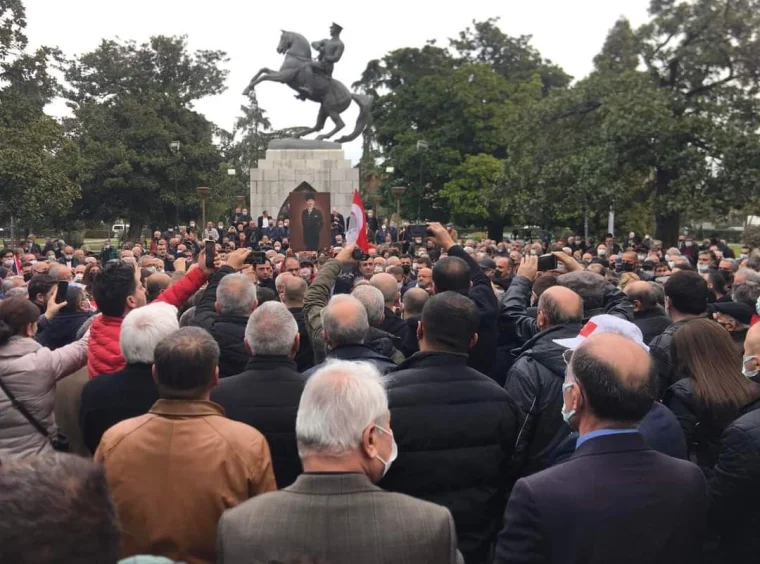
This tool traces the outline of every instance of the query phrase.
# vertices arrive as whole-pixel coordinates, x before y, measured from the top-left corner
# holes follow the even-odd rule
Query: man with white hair
[[[443,507],[400,494],[386,492],[374,485],[385,475],[395,459],[398,451],[391,426],[387,397],[379,372],[369,363],[334,361],[319,369],[306,384],[297,413],[296,434],[298,449],[305,471],[292,486],[282,491],[252,499],[225,513],[220,520],[218,532],[218,562],[241,562],[250,560],[251,555],[263,562],[303,562],[317,560],[338,564],[404,562],[419,564],[451,564],[464,562],[459,554],[451,514]]]
[[[250,315],[257,307],[257,288],[251,279],[240,272],[245,265],[245,260],[252,251],[248,248],[236,250],[228,255],[226,265],[221,267],[211,278],[196,308],[191,325],[204,328],[214,337],[220,348],[219,372],[221,378],[240,374],[245,368],[249,356],[244,344],[245,329]]]
[[[305,381],[298,371],[294,359],[299,348],[298,326],[293,316],[281,302],[269,301],[257,308],[248,320],[245,333],[245,345],[251,355],[244,371],[240,374],[221,380],[219,386],[212,392],[211,399],[223,407],[228,418],[245,423],[261,432],[269,443],[278,489],[291,485],[302,471],[296,448],[295,431],[296,413]]]
[[[339,294],[332,297],[326,307],[320,311],[322,339],[327,349],[327,359],[362,361],[370,362],[380,371],[384,373],[395,367],[395,363],[388,357],[379,353],[365,343],[370,327],[367,309],[355,296]],[[304,373],[306,379],[316,372],[323,364],[319,364]]]
[[[399,342],[403,342],[407,337],[409,331],[405,322],[395,314],[393,309],[395,304],[399,298],[402,283],[399,283],[393,275],[386,273],[381,273],[373,276],[370,280],[370,284],[376,288],[382,293],[384,301],[384,318],[378,328],[395,336]]]
[[[385,304],[383,295],[380,290],[368,283],[355,287],[351,295],[360,301],[366,310],[370,327],[365,342],[370,347],[382,355],[388,357],[396,364],[403,362],[405,357],[397,348],[402,342],[392,334],[381,329],[385,319]]]
[[[147,413],[151,407],[158,399],[158,393],[151,372],[155,346],[179,328],[177,308],[167,303],[156,302],[133,310],[124,319],[121,326],[120,341],[121,352],[127,363],[125,368],[115,373],[103,375],[88,382],[82,391],[80,410],[80,424],[85,444],[91,453],[95,452],[105,431],[121,421]]]

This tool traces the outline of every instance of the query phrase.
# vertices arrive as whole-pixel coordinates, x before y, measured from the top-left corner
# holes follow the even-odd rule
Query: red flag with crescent
[[[350,215],[348,221],[348,227],[346,235],[346,241],[350,244],[355,244],[366,254],[369,248],[366,230],[365,209],[359,191],[355,189]]]

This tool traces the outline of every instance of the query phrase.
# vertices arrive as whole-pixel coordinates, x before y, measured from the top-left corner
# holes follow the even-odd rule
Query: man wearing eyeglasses
[[[676,459],[651,449],[636,426],[649,411],[657,395],[653,364],[644,345],[618,333],[596,334],[596,327],[588,323],[588,334],[577,335],[582,345],[563,353],[568,365],[562,388],[561,416],[566,423],[579,431],[576,451],[567,462],[518,481],[513,489],[505,514],[504,525],[497,542],[495,563],[522,562],[565,564],[579,562],[598,564],[613,562],[652,562],[687,563],[702,560],[702,542],[706,531],[708,502],[705,480],[699,468],[687,461]]]

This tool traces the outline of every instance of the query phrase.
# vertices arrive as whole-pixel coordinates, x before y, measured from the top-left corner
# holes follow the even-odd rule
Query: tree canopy
[[[66,94],[74,115],[67,123],[69,133],[78,141],[83,160],[81,180],[83,196],[74,209],[73,217],[109,221],[118,216],[129,218],[132,234],[139,233],[141,227],[182,221],[197,215],[198,203],[196,187],[209,185],[220,177],[222,157],[215,143],[216,126],[192,109],[192,103],[204,97],[224,92],[227,71],[221,68],[227,57],[222,51],[188,52],[186,38],[158,36],[143,44],[127,41],[104,40],[97,49],[70,62],[66,70],[66,78],[71,87]],[[174,141],[179,141],[179,149],[172,149]]]

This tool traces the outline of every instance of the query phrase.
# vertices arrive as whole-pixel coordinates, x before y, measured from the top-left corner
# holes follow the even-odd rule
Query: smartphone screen
[[[205,259],[207,268],[214,268],[214,263],[216,248],[216,243],[212,240],[207,240],[205,243]]]
[[[557,258],[552,254],[546,254],[539,257],[538,260],[537,271],[544,272],[554,270],[557,268]]]
[[[56,295],[55,302],[59,304],[66,301],[67,292],[68,290],[69,282],[65,281],[59,281],[57,284],[57,290]]]

